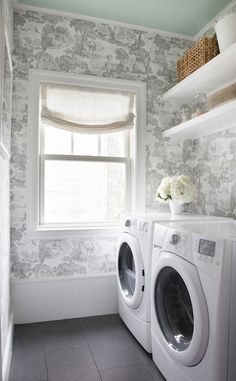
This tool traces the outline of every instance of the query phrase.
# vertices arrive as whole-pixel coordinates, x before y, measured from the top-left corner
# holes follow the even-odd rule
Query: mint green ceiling
[[[89,16],[111,20],[146,27],[160,29],[166,31],[188,35],[192,36],[198,32],[226,6],[232,1],[230,0],[141,0],[52,0],[17,0],[20,3],[53,9],[73,13],[78,13],[85,16]]]

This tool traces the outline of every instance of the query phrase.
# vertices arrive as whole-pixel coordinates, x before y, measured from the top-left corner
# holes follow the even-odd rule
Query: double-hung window
[[[137,106],[142,106],[145,100],[145,89],[143,84],[138,84],[128,81],[118,81],[99,78],[64,75],[46,72],[32,71],[30,79],[29,127],[30,135],[28,155],[29,165],[28,179],[29,195],[28,220],[28,231],[33,232],[70,230],[98,228],[102,229],[118,226],[121,213],[136,211],[142,211],[144,206],[144,156],[145,150],[143,138],[144,124],[144,112],[137,111]]]

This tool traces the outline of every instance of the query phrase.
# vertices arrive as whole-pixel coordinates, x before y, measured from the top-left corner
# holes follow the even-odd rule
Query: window
[[[105,228],[118,226],[121,213],[133,211],[143,211],[144,205],[144,159],[145,149],[143,140],[144,122],[144,113],[137,110],[137,105],[145,104],[145,88],[143,84],[132,82],[80,76],[62,75],[55,73],[32,71],[30,78],[29,127],[30,133],[28,185],[29,189],[28,231],[33,232],[71,230],[84,229]]]

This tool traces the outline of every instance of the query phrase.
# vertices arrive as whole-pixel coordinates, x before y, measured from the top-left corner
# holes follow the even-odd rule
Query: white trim
[[[11,361],[12,354],[12,350],[13,332],[14,326],[13,317],[13,313],[11,313],[8,330],[6,342],[5,346],[5,350],[3,354],[2,369],[3,377],[3,381],[8,381],[9,377]]]
[[[60,154],[41,154],[42,159],[45,161],[46,160],[61,161],[83,161],[87,162],[87,161],[98,162],[102,162],[121,163],[126,163],[130,160],[129,159],[128,157],[123,157],[103,156],[88,156],[80,155]]]
[[[55,282],[81,280],[97,279],[111,277],[116,277],[116,273],[114,272],[110,272],[112,273],[89,274],[85,274],[87,275],[82,274],[71,276],[63,275],[65,276],[51,276],[46,278],[44,277],[33,278],[19,279],[12,279],[11,282],[12,285],[16,284],[20,284],[24,283],[29,284],[27,283]]]
[[[41,7],[30,5],[24,4],[20,4],[17,2],[14,7],[16,9],[25,11],[30,10],[28,11],[33,11],[41,13],[51,14],[60,16],[92,21],[99,23],[105,23],[107,24],[134,30],[138,30],[149,33],[161,34],[168,38],[175,38],[188,40],[193,41],[193,36],[166,31],[154,28],[144,27],[146,26],[137,25],[111,20],[82,15],[78,13],[74,13]]]
[[[5,61],[4,63],[5,55],[5,47],[6,45],[7,56],[11,74],[11,98],[10,113],[12,116],[12,98],[13,72],[12,59],[10,46],[9,39],[9,34],[7,29],[7,25],[5,24],[3,30],[4,28],[3,39],[3,49],[2,53],[3,55],[1,58],[2,62],[0,66],[0,77],[1,75],[0,84],[0,92],[1,90],[0,99],[0,152],[1,156],[9,160],[10,160],[11,154],[5,146],[3,141],[2,140],[2,117],[3,97],[4,93],[3,95],[4,90],[3,85],[4,79]],[[11,129],[11,119],[9,128]],[[9,150],[11,150],[11,146],[10,145]]]
[[[136,111],[137,115],[136,122],[136,127],[134,130],[134,148],[132,154],[135,164],[130,170],[133,171],[132,178],[131,191],[135,196],[132,201],[131,210],[134,212],[144,212],[145,208],[145,141],[146,119],[146,83],[115,79],[71,74],[66,73],[37,70],[29,70],[29,104],[28,127],[28,159],[27,182],[27,225],[29,234],[32,239],[34,234],[42,237],[46,232],[47,239],[51,238],[49,229],[44,229],[38,225],[39,217],[39,180],[38,176],[39,172],[39,156],[35,154],[39,151],[39,107],[40,97],[39,93],[40,87],[40,83],[47,82],[61,84],[79,85],[96,88],[102,88],[135,92],[136,96]],[[85,232],[86,226],[81,230],[78,224],[77,231],[75,226],[61,229],[56,229],[52,225],[53,231],[53,235],[61,238],[61,234],[70,235],[77,233]],[[101,230],[101,226],[93,226],[94,230],[89,229],[91,234],[98,228]],[[107,233],[103,231],[103,236]],[[117,157],[116,161],[121,160]],[[113,157],[108,159],[112,161]]]
[[[10,156],[9,154],[3,145],[0,143],[0,154],[3,158],[8,160],[9,162],[10,160]]]
[[[63,229],[57,229],[54,227],[49,228],[48,230],[45,226],[44,229],[37,228],[37,230],[27,232],[28,239],[65,239],[72,238],[70,239],[81,238],[106,238],[111,237],[118,238],[120,231],[118,227],[112,228],[105,227],[97,228],[85,228]]]
[[[226,13],[235,5],[236,5],[236,0],[233,0],[224,8],[212,19],[198,32],[193,36],[193,40],[196,41],[202,37],[207,31],[209,29],[214,26],[215,22],[219,19]]]
[[[79,278],[63,279],[46,279],[38,281],[27,281],[12,282],[11,286],[12,294],[12,303],[14,311],[14,319],[16,324],[32,323],[42,321],[57,320],[116,313],[118,312],[118,302],[117,283],[115,273],[108,276],[93,276],[95,277],[86,276]]]

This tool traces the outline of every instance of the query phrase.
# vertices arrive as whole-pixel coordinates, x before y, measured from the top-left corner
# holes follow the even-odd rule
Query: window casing
[[[97,231],[106,234],[118,226],[118,215],[110,212],[106,214],[109,202],[107,194],[112,194],[112,185],[107,181],[101,181],[94,196],[92,186],[98,183],[99,176],[105,176],[118,179],[117,183],[124,191],[120,198],[124,198],[122,212],[144,212],[144,197],[145,175],[144,167],[145,155],[144,133],[145,129],[145,85],[142,83],[72,75],[32,70],[30,74],[29,117],[28,171],[28,200],[27,221],[28,233],[36,237],[45,235],[46,237],[67,235]],[[137,112],[134,130],[102,134],[86,135],[61,130],[64,135],[63,144],[60,149],[55,149],[52,144],[50,149],[50,132],[52,142],[53,136],[52,130],[58,130],[41,120],[40,113],[41,85],[46,83],[76,85],[106,89],[127,91],[135,93],[135,108]],[[109,136],[123,135],[121,139],[123,145],[119,152],[109,152]],[[60,192],[63,187],[64,200],[68,209],[72,208],[74,215],[72,219],[66,213],[62,217],[60,213],[62,204]],[[85,179],[83,174],[92,172],[95,167],[95,175],[86,176],[87,184],[76,182],[77,175]],[[80,194],[87,194],[87,208],[80,203]],[[113,210],[119,210],[115,203],[119,206],[122,202],[113,198]],[[78,200],[78,214],[73,207],[73,197]],[[106,195],[104,202],[100,202],[102,197],[102,192]],[[85,150],[89,139],[90,151]],[[105,185],[109,188],[107,193],[102,189]],[[58,185],[58,189],[53,189],[53,182]],[[64,178],[60,181],[60,176],[63,172]],[[69,140],[67,147],[64,141]],[[53,207],[56,217],[53,218]],[[69,186],[73,184],[74,190]],[[75,171],[75,177],[71,174]],[[116,196],[119,192],[113,192]],[[101,195],[99,200],[99,190]]]

